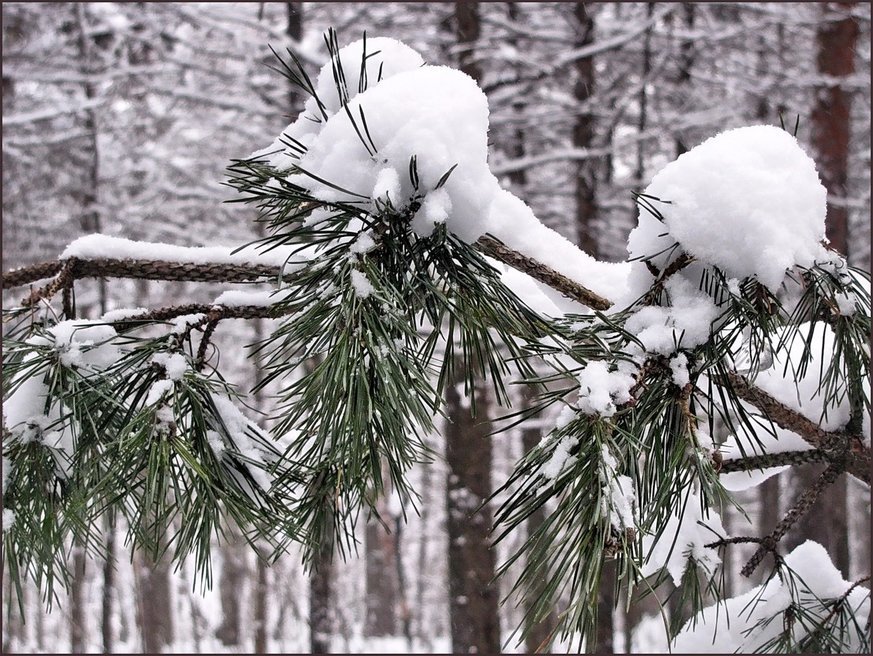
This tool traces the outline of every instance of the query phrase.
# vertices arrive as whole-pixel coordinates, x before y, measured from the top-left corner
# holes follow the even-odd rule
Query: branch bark
[[[725,383],[731,386],[739,398],[753,405],[777,426],[795,433],[813,447],[822,451],[831,464],[845,460],[845,471],[870,485],[871,451],[864,444],[861,436],[843,432],[829,432],[811,420],[785,405],[763,390],[754,386],[741,375],[731,372],[726,375]]]

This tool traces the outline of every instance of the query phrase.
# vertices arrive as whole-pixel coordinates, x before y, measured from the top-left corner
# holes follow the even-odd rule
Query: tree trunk
[[[446,432],[446,456],[449,467],[447,486],[447,523],[449,546],[449,585],[452,649],[453,653],[500,653],[497,588],[491,584],[495,573],[495,556],[489,544],[489,532],[492,522],[491,508],[481,504],[491,493],[491,426],[488,420],[487,390],[483,381],[477,381],[476,402],[478,417],[473,416],[469,403],[463,396],[463,366],[457,361],[454,369],[455,377],[446,390],[446,406],[448,421]]]
[[[818,73],[829,80],[817,90],[811,117],[811,135],[815,158],[820,177],[828,192],[826,231],[831,247],[848,256],[849,249],[848,212],[845,204],[849,149],[851,94],[838,82],[854,73],[854,51],[859,29],[856,22],[849,17],[836,20],[831,19],[833,8],[849,12],[857,3],[823,3],[819,5],[822,15],[816,33]],[[848,575],[850,563],[848,536],[846,477],[842,476],[824,491],[811,511],[804,515],[788,538],[788,545],[795,546],[806,539],[815,540],[826,548],[834,563],[844,576]],[[824,466],[809,466],[797,474],[798,492],[812,483],[823,472]]]
[[[364,635],[369,637],[397,635],[396,613],[398,588],[394,561],[396,556],[394,538],[376,518],[372,516],[366,526],[366,616]],[[377,509],[383,520],[390,525],[388,506],[384,494],[377,502]]]
[[[107,655],[114,652],[112,619],[115,570],[115,526],[108,520],[106,532],[106,558],[103,565],[103,583],[101,617],[102,652]]]
[[[596,169],[598,162],[593,159],[581,160],[577,165],[575,185],[577,245],[586,252],[595,257],[599,255],[596,223]],[[595,119],[592,106],[586,107],[594,93],[595,85],[595,70],[593,56],[577,59],[575,66],[575,77],[573,92],[578,113],[573,126],[572,140],[574,148],[581,149],[591,148],[595,139]],[[573,5],[574,26],[576,30],[574,46],[580,48],[591,45],[594,41],[595,24],[589,3],[576,1]]]
[[[678,62],[679,66],[677,80],[677,93],[680,105],[676,108],[680,111],[684,110],[683,105],[692,103],[686,101],[691,88],[691,74],[694,63],[694,43],[692,39],[684,38],[680,41]],[[684,26],[690,30],[695,26],[695,5],[691,3],[682,3],[681,10]],[[678,134],[676,138],[675,147],[677,157],[688,151],[689,147],[686,135]]]
[[[859,30],[857,22],[850,17],[834,20],[830,17],[834,8],[848,13],[858,4],[854,2],[820,3],[821,17],[816,33],[818,73],[829,81],[823,83],[817,90],[811,116],[812,141],[817,167],[822,181],[828,192],[826,234],[833,248],[848,256],[849,245],[848,224],[848,212],[845,204],[849,153],[851,92],[845,91],[838,78],[847,78],[855,72],[854,52]]]
[[[173,640],[173,603],[170,581],[170,565],[165,562],[154,563],[147,555],[143,554],[138,567],[139,591],[139,621],[144,653],[159,653],[172,646]]]
[[[222,623],[216,631],[216,637],[226,646],[242,646],[241,625],[243,618],[243,596],[248,576],[248,569],[247,556],[248,548],[238,529],[232,522],[228,520],[227,541],[221,548],[222,564],[219,584],[222,613]]]
[[[310,652],[314,654],[329,654],[331,649],[330,641],[333,631],[333,626],[331,612],[332,564],[332,543],[328,541],[322,545],[316,557],[310,577],[309,594],[310,607],[309,612],[310,636]]]

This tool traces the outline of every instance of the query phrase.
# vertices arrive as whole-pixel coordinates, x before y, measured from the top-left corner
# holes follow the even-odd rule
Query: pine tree
[[[492,499],[476,500],[470,515],[501,498],[491,536],[499,542],[545,508],[545,518],[503,569],[524,562],[514,590],[526,598],[524,627],[535,627],[568,600],[553,638],[592,650],[597,636],[598,590],[607,567],[628,596],[674,578],[676,607],[688,606],[711,631],[714,610],[751,601],[725,598],[720,553],[746,543],[757,549],[740,573],[770,572],[753,600],[745,646],[769,651],[869,649],[865,624],[870,604],[866,581],[844,582],[822,549],[808,542],[785,554],[779,541],[827,487],[846,473],[870,484],[869,394],[870,275],[813,241],[814,255],[793,253],[784,267],[759,257],[744,266],[682,228],[681,204],[648,192],[637,195],[641,222],[631,244],[636,290],[609,289],[608,271],[575,250],[593,280],[560,259],[541,261],[494,224],[471,238],[459,186],[477,174],[465,159],[436,170],[428,148],[399,162],[396,150],[384,146],[386,117],[417,116],[440,82],[477,110],[478,90],[468,76],[423,65],[419,56],[393,42],[363,40],[342,50],[332,30],[325,37],[331,61],[314,81],[291,51],[280,56],[277,69],[308,96],[302,117],[270,147],[229,166],[228,184],[258,210],[264,237],[231,253],[89,238],[75,242],[59,260],[5,273],[4,290],[49,280],[4,311],[3,537],[5,570],[17,590],[26,577],[36,581],[48,604],[71,580],[77,545],[91,554],[105,554],[104,518],[118,516],[134,549],[165,567],[193,558],[201,581],[209,585],[211,541],[230,524],[257,551],[301,545],[306,564],[354,552],[356,523],[369,515],[381,520],[379,500],[390,487],[408,510],[418,501],[406,475],[412,466],[433,456],[424,440],[449,395],[468,394],[471,419],[491,400],[506,406],[510,382],[528,386],[540,395],[533,405],[504,418],[519,423],[549,407],[563,408],[553,431],[526,453]],[[272,284],[273,293],[239,292],[208,302],[111,313],[96,320],[75,319],[76,282],[90,277]],[[725,536],[718,514],[736,502],[721,481],[724,475],[820,461],[827,467],[766,536]],[[229,318],[273,321],[272,330],[250,348],[266,370],[255,391],[274,383],[280,389],[270,434],[260,427],[241,392],[221,374],[213,336]],[[536,226],[526,205],[494,188],[494,177],[479,176],[494,198],[484,212]],[[342,162],[355,188],[306,165],[352,144],[362,159]],[[543,313],[511,281],[510,269],[534,279],[565,312]],[[367,106],[402,75],[411,86],[402,105]],[[811,375],[820,417],[783,396],[787,385],[798,395]],[[688,646],[704,634],[674,615],[670,631]],[[786,452],[766,447],[789,431],[800,446]],[[789,144],[771,130],[753,129],[768,144]],[[830,575],[824,584],[808,576],[810,564]],[[321,627],[313,627],[313,647],[327,648]],[[333,134],[352,136],[342,144],[317,142]],[[575,248],[544,232],[552,249]],[[814,184],[791,192],[818,198]],[[730,239],[722,227],[710,239]]]

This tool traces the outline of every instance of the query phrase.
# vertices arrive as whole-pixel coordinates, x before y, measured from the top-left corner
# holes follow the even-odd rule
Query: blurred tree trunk
[[[137,571],[139,599],[138,606],[138,619],[144,653],[160,653],[172,646],[174,633],[173,620],[173,603],[170,581],[170,564],[164,561],[155,563],[144,552],[139,559]]]
[[[473,415],[472,409],[463,394],[463,365],[456,360],[453,373],[446,390],[446,455],[448,470],[446,492],[449,563],[449,605],[453,653],[500,653],[500,637],[496,587],[491,584],[495,573],[495,556],[490,546],[488,533],[492,523],[491,510],[481,503],[491,494],[491,444],[486,386],[480,374],[475,383],[477,416]],[[458,46],[458,68],[480,82],[482,72],[476,57],[476,45],[481,29],[478,2],[454,2],[454,16],[455,40]]]
[[[848,256],[849,251],[848,210],[845,204],[849,151],[851,93],[845,90],[839,81],[854,74],[854,52],[859,29],[856,21],[849,17],[835,18],[834,9],[848,14],[857,2],[820,3],[821,18],[816,33],[818,73],[825,79],[816,92],[811,117],[811,136],[818,172],[828,193],[826,231],[831,247]],[[787,537],[787,546],[792,548],[806,539],[815,540],[826,548],[834,563],[844,576],[848,576],[850,565],[848,537],[847,488],[846,476],[842,476],[822,493],[814,507],[799,520],[794,530]],[[821,464],[799,469],[796,475],[798,492],[812,484],[825,468]]]
[[[243,617],[242,605],[244,588],[248,579],[249,571],[247,560],[248,546],[235,524],[227,519],[226,541],[221,547],[221,556],[222,560],[219,587],[222,615],[222,621],[216,632],[216,637],[226,646],[240,647],[242,645],[241,624]]]
[[[333,625],[331,613],[332,572],[333,568],[333,543],[327,539],[321,546],[313,564],[313,569],[310,575],[309,594],[310,605],[309,614],[310,636],[310,652],[314,654],[330,654],[331,647],[330,643],[333,632]]]
[[[449,547],[449,585],[452,649],[453,653],[500,653],[497,588],[491,583],[495,573],[495,555],[490,547],[489,538],[492,516],[490,508],[482,503],[491,493],[491,450],[487,392],[484,381],[480,378],[476,385],[476,417],[463,393],[463,366],[456,361],[453,377],[446,390],[446,409],[448,420],[446,431],[446,456],[449,467],[447,486],[447,523]]]
[[[366,527],[366,616],[364,635],[369,637],[397,635],[396,614],[398,591],[395,563],[396,556],[394,538],[375,517],[370,517]],[[390,522],[387,502],[384,493],[376,502],[377,510],[383,521]]]
[[[685,106],[691,104],[688,97],[692,88],[692,71],[694,64],[694,41],[690,38],[681,38],[679,48],[677,85],[679,104],[676,109],[681,112],[685,110]],[[695,4],[686,2],[681,4],[681,13],[683,21],[683,27],[689,30],[693,30],[695,23]],[[675,148],[677,157],[688,151],[689,147],[687,137],[681,133],[676,136]]]
[[[115,558],[115,528],[111,519],[106,522],[106,556],[103,566],[103,584],[101,614],[101,627],[102,649],[103,654],[109,654],[114,652],[112,617],[113,611],[113,597],[115,593],[115,569],[116,565]]]
[[[575,187],[577,245],[586,252],[595,257],[599,254],[597,229],[596,196],[596,188],[598,159],[591,158],[577,162]],[[576,59],[573,92],[577,113],[573,126],[572,142],[574,149],[590,149],[595,141],[595,117],[591,100],[595,90],[595,69],[593,56]],[[577,2],[572,4],[575,31],[574,48],[583,48],[594,43],[595,24],[590,2]]]

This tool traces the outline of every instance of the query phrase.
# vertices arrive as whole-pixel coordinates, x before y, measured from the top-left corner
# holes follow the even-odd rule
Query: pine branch
[[[820,450],[814,449],[812,450],[779,452],[724,460],[719,470],[719,474],[756,470],[787,465],[799,465],[811,462],[824,462],[828,460],[828,455]]]
[[[152,280],[198,282],[249,282],[264,277],[274,277],[279,275],[281,268],[259,264],[242,265],[217,263],[201,264],[171,262],[156,260],[98,259],[91,260],[73,258],[64,261],[46,262],[5,272],[0,279],[0,288],[6,289],[24,285],[56,274],[63,269],[65,261],[73,278],[104,277],[147,279]],[[486,236],[479,239],[475,246],[484,254],[525,273],[576,301],[597,310],[605,310],[612,306],[611,302],[549,267],[506,246],[494,238]],[[60,288],[51,284],[36,293],[35,297],[23,304],[28,307],[42,298],[48,298]]]
[[[593,309],[603,311],[608,309],[612,306],[612,302],[602,297],[578,283],[545,265],[510,248],[491,236],[483,236],[476,243],[477,248],[484,254],[512,267],[530,276],[567,296],[567,297]]]
[[[74,279],[97,277],[126,278],[191,282],[250,282],[266,277],[277,277],[281,269],[275,266],[254,264],[245,265],[218,263],[197,264],[156,260],[140,260],[105,258],[92,260],[75,258],[50,262],[46,262],[5,272],[0,279],[0,288],[7,289],[25,285],[48,277],[61,274],[66,268]],[[38,292],[39,298],[46,298],[51,296],[63,285],[55,282]]]
[[[783,429],[792,431],[825,455],[830,463],[845,460],[845,470],[866,483],[870,484],[871,454],[870,449],[864,446],[861,436],[842,432],[832,432],[824,430],[821,426],[794,410],[788,407],[763,390],[754,386],[744,377],[733,372],[728,372],[725,377],[725,381],[734,391],[739,398],[753,405],[775,424]]]
[[[831,464],[812,485],[799,496],[794,505],[790,508],[771,534],[763,538],[761,546],[741,570],[743,576],[750,577],[768,552],[774,552],[776,545],[788,531],[813,505],[825,488],[832,484],[843,471],[843,467],[838,464]]]

